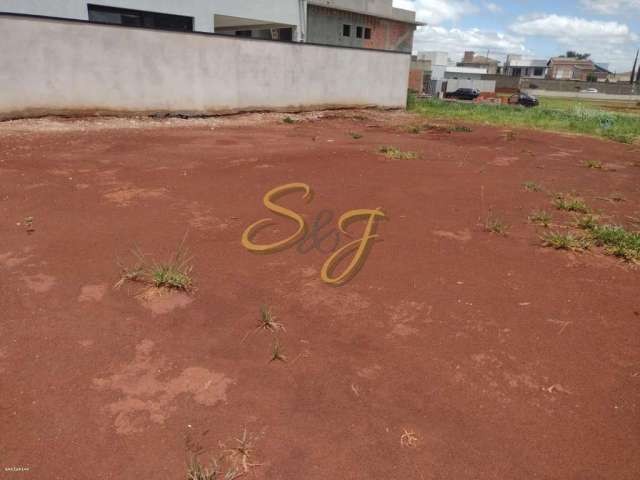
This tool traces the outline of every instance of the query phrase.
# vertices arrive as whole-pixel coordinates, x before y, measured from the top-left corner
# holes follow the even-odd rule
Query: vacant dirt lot
[[[402,125],[423,123],[427,120],[401,113],[342,112],[302,115],[289,125],[281,115],[253,115],[211,120],[152,120],[28,121],[0,124],[0,478],[66,479],[184,479],[188,455],[201,450],[203,461],[228,449],[245,461],[249,478],[274,480],[379,479],[483,479],[634,480],[640,477],[640,270],[596,249],[582,254],[541,247],[542,228],[527,221],[531,211],[544,209],[553,215],[553,230],[570,223],[572,217],[553,208],[551,192],[575,193],[608,220],[633,229],[640,212],[640,147],[580,137],[472,126],[473,132],[430,129],[410,134]],[[387,215],[364,267],[352,281],[337,289],[321,282],[320,271],[329,254],[315,249],[301,255],[295,247],[272,255],[254,255],[241,246],[241,234],[249,224],[271,215],[261,202],[267,190],[292,182],[305,182],[314,189],[314,200],[305,203],[297,191],[278,202],[304,215],[310,227],[321,210],[332,210],[336,218],[348,210],[381,207]],[[121,263],[136,263],[130,252],[135,246],[156,259],[168,258],[188,231],[185,243],[194,256],[192,294],[139,295],[143,286],[130,282],[116,290]],[[255,330],[262,305],[269,306],[286,329],[279,337],[287,362],[272,361],[273,334]],[[282,239],[296,230],[293,221],[277,217],[277,226],[260,234],[259,241]],[[382,144],[418,154],[416,159],[391,160],[377,152]],[[510,225],[506,236],[484,231],[487,217]],[[252,447],[240,455],[238,440],[246,429]],[[526,191],[523,182],[535,182],[543,191]],[[360,221],[349,228],[357,238],[364,225]],[[603,168],[586,168],[589,160],[601,161]]]

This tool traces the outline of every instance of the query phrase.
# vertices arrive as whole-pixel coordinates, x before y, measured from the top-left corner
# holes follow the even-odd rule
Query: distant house
[[[457,67],[480,68],[484,68],[487,74],[495,75],[495,74],[499,73],[500,67],[500,62],[494,59],[485,56],[477,55],[472,51],[466,51],[462,61],[457,63]]]
[[[614,73],[610,73],[607,77],[607,81],[614,83],[622,82],[623,83],[630,83],[631,79],[631,71],[626,71],[628,72]]]
[[[523,55],[509,54],[502,70],[503,75],[507,76],[527,78],[535,78],[542,79],[546,77],[548,68],[546,59],[534,59],[521,56]]]
[[[547,78],[556,80],[601,81],[605,81],[607,77],[611,72],[604,68],[595,64],[591,59],[582,59],[562,57],[555,57],[550,59],[547,64],[548,68]]]

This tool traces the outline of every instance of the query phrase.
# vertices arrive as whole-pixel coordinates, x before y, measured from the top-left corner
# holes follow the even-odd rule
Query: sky
[[[417,11],[417,20],[429,24],[418,29],[414,43],[414,51],[447,51],[452,60],[459,61],[466,49],[486,56],[488,50],[491,57],[503,61],[507,53],[517,53],[536,58],[547,59],[552,56],[558,56],[570,50],[591,54],[594,61],[599,64],[608,65],[610,70],[619,73],[631,70],[637,48],[640,48],[640,0],[393,0],[394,6]]]

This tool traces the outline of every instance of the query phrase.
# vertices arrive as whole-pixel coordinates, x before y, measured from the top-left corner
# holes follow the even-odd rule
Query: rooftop
[[[328,8],[364,15],[377,17],[404,23],[409,23],[418,26],[426,25],[425,23],[417,22],[415,18],[416,14],[415,11],[397,8],[392,6],[392,0],[372,2],[365,0],[308,0],[308,4]]]

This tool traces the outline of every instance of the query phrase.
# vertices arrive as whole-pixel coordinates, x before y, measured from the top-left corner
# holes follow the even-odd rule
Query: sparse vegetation
[[[191,275],[193,268],[191,263],[193,258],[184,246],[185,237],[172,257],[166,262],[162,262],[148,261],[145,254],[138,248],[133,250],[133,254],[137,260],[137,265],[131,269],[120,264],[122,272],[120,280],[115,284],[115,288],[119,288],[128,281],[143,283],[159,289],[163,288],[188,292],[193,289],[193,283]]]
[[[410,151],[405,152],[395,147],[391,146],[382,146],[378,151],[388,158],[392,159],[401,160],[408,160],[417,158],[417,154],[414,152],[408,152]]]
[[[272,355],[270,361],[271,362],[277,361],[286,362],[287,358],[284,352],[284,350],[278,338],[276,337],[272,345]]]
[[[630,232],[626,230],[622,226],[610,225],[596,225],[589,229],[592,240],[595,244],[604,248],[607,254],[622,258],[627,261],[634,262],[640,262],[640,232]]]
[[[603,167],[601,162],[596,160],[586,160],[588,161],[584,162],[584,166],[590,169],[596,169],[601,170]]]
[[[583,237],[577,236],[570,232],[565,233],[557,232],[550,232],[540,236],[544,246],[550,247],[561,250],[578,251],[583,250],[588,248],[590,244],[589,240]]]
[[[597,221],[596,216],[592,215],[586,215],[579,217],[576,221],[576,226],[581,229],[586,230],[591,230],[597,226]]]
[[[511,105],[475,104],[458,102],[451,102],[434,99],[416,100],[412,110],[431,118],[450,118],[463,120],[469,122],[487,123],[507,127],[522,126],[531,128],[587,134],[606,138],[623,143],[633,143],[640,135],[640,116],[631,114],[610,112],[597,109],[587,104],[583,104],[573,101],[556,104],[544,99],[541,105],[535,108],[515,107]],[[505,139],[510,140],[515,139],[515,135],[507,133]]]
[[[362,134],[355,132],[350,132],[350,135],[352,139],[360,139],[364,136]]]
[[[407,132],[413,134],[418,134],[422,132],[422,128],[420,126],[416,125],[411,125],[406,128],[406,130]]]
[[[288,116],[283,119],[283,123],[289,124],[293,124],[297,122],[297,121],[289,116]]]
[[[249,462],[253,454],[254,444],[256,437],[249,434],[245,428],[242,438],[235,439],[236,444],[233,448],[227,449],[218,457],[211,460],[208,466],[201,463],[197,455],[193,455],[188,463],[187,470],[187,480],[234,480],[247,474],[250,469],[260,465]]]
[[[534,211],[530,213],[529,220],[531,222],[540,225],[546,228],[550,226],[552,219],[551,214],[543,210],[539,211]]]
[[[538,192],[542,191],[542,187],[540,185],[533,181],[525,181],[523,184],[524,189],[529,192]]]
[[[452,131],[457,132],[464,133],[468,133],[472,132],[472,129],[466,126],[462,125],[455,125],[452,129]]]
[[[35,232],[34,224],[34,220],[32,216],[28,216],[24,218],[24,223],[26,227],[26,232],[27,234],[31,234]]]
[[[585,214],[590,212],[590,210],[586,203],[580,198],[569,195],[557,194],[555,200],[554,198],[553,204],[557,209],[570,212],[574,212],[581,213]]]
[[[499,219],[490,216],[486,220],[484,226],[485,231],[503,236],[506,236],[509,228],[509,225],[508,225]]]

